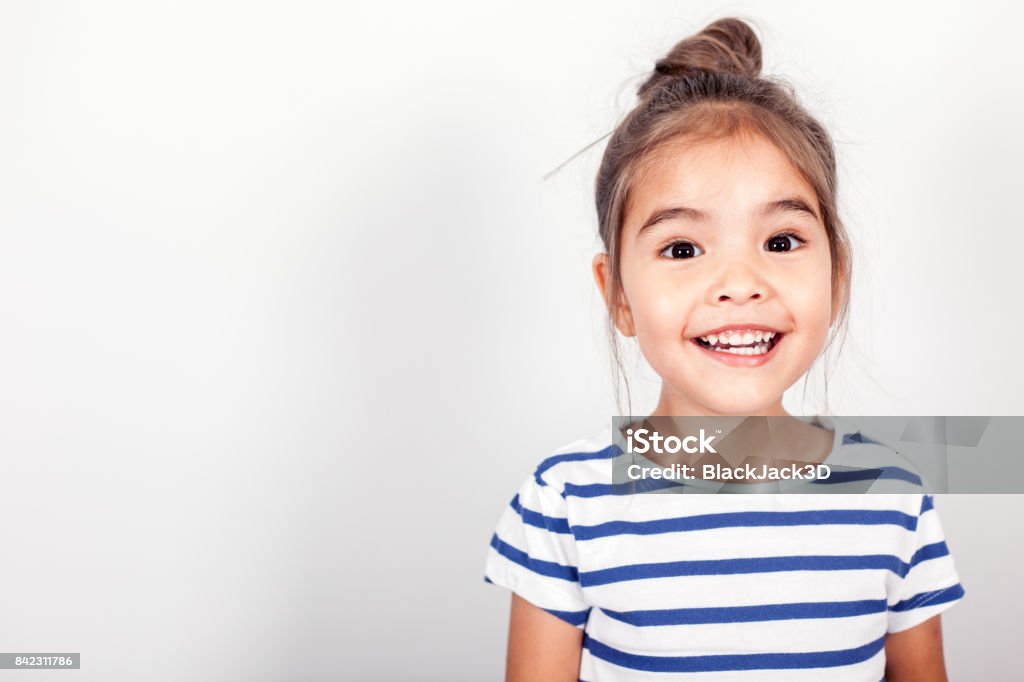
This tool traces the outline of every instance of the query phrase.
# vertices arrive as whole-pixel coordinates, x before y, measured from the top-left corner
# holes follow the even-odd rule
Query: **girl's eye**
[[[765,250],[773,252],[788,252],[800,248],[806,241],[792,233],[784,233],[771,237],[765,244]]]
[[[671,244],[662,251],[660,255],[675,259],[686,259],[696,257],[704,252],[696,245],[690,242],[681,241],[683,242],[676,242]]]

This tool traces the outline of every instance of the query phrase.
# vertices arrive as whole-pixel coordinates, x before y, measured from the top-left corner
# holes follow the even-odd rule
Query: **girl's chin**
[[[676,395],[689,397],[682,400],[676,400],[664,395],[659,404],[659,412],[669,416],[683,416],[707,414],[734,416],[748,416],[768,414],[780,414],[782,391],[778,385],[766,385],[760,382],[748,385],[743,382],[732,382],[720,391],[708,392],[707,387],[684,386],[670,391]]]
[[[780,414],[774,403],[772,404],[766,404],[759,402],[753,403],[739,404],[735,403],[726,405],[708,405],[717,414],[728,416],[741,416],[745,417],[758,415],[773,414]]]

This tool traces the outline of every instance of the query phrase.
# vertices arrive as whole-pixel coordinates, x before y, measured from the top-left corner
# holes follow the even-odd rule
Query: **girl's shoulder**
[[[621,452],[613,442],[611,425],[609,424],[589,435],[566,443],[545,454],[535,466],[532,475],[534,482],[541,486],[549,486],[565,497],[567,486],[575,486],[597,484],[605,484],[609,481],[612,461]]]

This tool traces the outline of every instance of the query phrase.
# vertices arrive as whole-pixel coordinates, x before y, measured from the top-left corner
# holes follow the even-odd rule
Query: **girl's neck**
[[[833,447],[834,432],[822,426],[807,423],[791,415],[783,408],[781,398],[751,413],[719,412],[681,396],[674,396],[664,389],[656,409],[644,421],[662,435],[675,435],[681,438],[696,433],[701,429],[716,434],[721,445],[728,439],[729,451],[743,458],[754,457],[753,461],[774,465],[780,461],[795,461],[805,463],[820,463],[827,458]]]
[[[747,416],[777,416],[786,417],[791,415],[783,408],[781,397],[774,402],[755,411],[738,413],[734,412],[720,412],[695,402],[684,396],[674,395],[663,388],[658,404],[650,416]]]

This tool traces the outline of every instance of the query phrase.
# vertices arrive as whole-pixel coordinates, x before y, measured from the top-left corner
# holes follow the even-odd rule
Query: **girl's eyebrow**
[[[694,208],[682,206],[675,206],[655,211],[643,224],[636,235],[638,239],[645,230],[661,222],[678,219],[688,220],[696,222],[705,222],[711,219],[707,212]],[[781,212],[793,212],[801,214],[805,214],[818,221],[819,217],[808,201],[798,196],[791,196],[763,204],[754,214],[759,217],[766,218]]]

